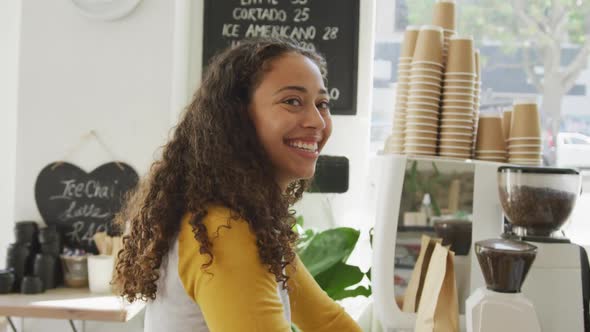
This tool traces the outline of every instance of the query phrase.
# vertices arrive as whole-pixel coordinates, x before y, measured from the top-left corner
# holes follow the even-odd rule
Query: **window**
[[[537,100],[540,108],[544,140],[544,160],[549,165],[564,166],[590,169],[590,150],[569,149],[557,150],[568,144],[554,144],[559,133],[577,133],[590,137],[590,98],[587,91],[590,86],[590,1],[580,0],[518,0],[503,2],[492,0],[465,0],[457,3],[457,29],[463,35],[472,35],[481,53],[482,81],[481,112],[501,109],[511,105],[514,100],[525,98]],[[433,0],[377,0],[373,106],[371,124],[371,150],[375,153],[383,148],[385,140],[391,132],[394,108],[397,65],[403,33],[407,25],[431,24]],[[584,226],[583,217],[590,214],[590,172],[584,171],[584,181],[587,185],[573,215],[569,234],[575,242],[590,244],[590,224]],[[589,144],[587,139],[575,136],[568,139],[572,145]],[[577,164],[570,164],[572,160]]]

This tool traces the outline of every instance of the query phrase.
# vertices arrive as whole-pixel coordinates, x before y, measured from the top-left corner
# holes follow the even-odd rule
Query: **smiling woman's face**
[[[329,100],[319,68],[313,61],[302,55],[294,53],[288,53],[272,61],[270,65],[270,70],[265,73],[258,87],[254,92],[249,111],[260,141],[274,166],[276,179],[281,188],[285,189],[290,182],[301,179],[307,179],[313,176],[318,155],[325,144],[331,133],[332,125],[329,107]]]

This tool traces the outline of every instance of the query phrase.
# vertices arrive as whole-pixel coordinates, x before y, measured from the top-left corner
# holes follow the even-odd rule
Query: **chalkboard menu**
[[[47,225],[55,225],[62,235],[65,245],[72,248],[78,248],[93,252],[97,252],[93,240],[93,235],[97,232],[106,231],[109,235],[118,234],[117,230],[113,229],[111,223],[116,213],[120,210],[125,193],[136,186],[138,182],[138,175],[132,167],[124,163],[114,162],[104,164],[89,173],[72,164],[64,162],[58,162],[47,165],[38,175],[35,186],[35,198],[40,214]]]
[[[212,57],[221,50],[229,46],[237,44],[242,39],[261,37],[288,36],[298,41],[303,47],[317,51],[325,56],[328,64],[329,92],[331,99],[331,112],[335,115],[356,115],[359,17],[359,0],[205,0],[203,58],[203,67],[207,65]]]

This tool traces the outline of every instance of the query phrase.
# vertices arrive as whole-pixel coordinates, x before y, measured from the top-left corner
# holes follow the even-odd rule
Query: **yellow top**
[[[260,260],[255,237],[245,220],[230,220],[230,209],[222,207],[211,207],[204,220],[212,246],[213,264],[204,271],[200,267],[209,260],[209,256],[200,254],[200,246],[194,237],[188,214],[183,217],[181,228],[178,238],[178,274],[186,292],[199,306],[209,331],[265,331],[291,331],[290,324],[285,315],[285,311],[277,290],[277,283],[274,276]],[[292,321],[300,330],[317,332],[330,331],[344,332],[361,330],[351,317],[322,290],[297,256],[293,263],[297,272],[287,269],[289,276],[289,301]]]

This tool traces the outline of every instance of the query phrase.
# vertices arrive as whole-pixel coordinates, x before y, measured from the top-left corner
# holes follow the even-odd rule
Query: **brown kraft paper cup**
[[[411,66],[411,71],[418,70],[437,70],[441,71],[441,78],[442,76],[442,72],[444,67],[442,64],[429,61],[423,61],[413,60]]]
[[[440,97],[428,95],[429,94],[423,94],[415,93],[408,97],[407,101],[410,102],[435,103],[440,103]]]
[[[435,147],[437,139],[435,138],[418,138],[414,136],[408,136],[410,137],[406,137],[405,143],[411,146],[416,145],[414,144],[423,145],[434,145]]]
[[[413,61],[428,61],[440,64],[442,64],[443,34],[442,28],[438,26],[428,25],[421,27],[418,37],[413,57]]]
[[[439,109],[439,105],[433,103],[423,102],[419,102],[409,101],[407,104],[407,108],[412,109],[422,109],[434,111],[438,111]]]
[[[475,153],[476,157],[487,158],[506,159],[507,157],[508,156],[504,153],[485,153],[477,151]]]
[[[422,123],[411,122],[407,122],[406,125],[406,130],[409,131],[415,130],[424,131],[436,131],[438,127],[438,125],[433,125]]]
[[[426,138],[435,139],[439,136],[436,130],[413,130],[407,129],[405,132],[405,136],[408,137],[421,137]]]
[[[434,4],[433,13],[433,18],[432,22],[434,26],[435,25],[440,26],[447,30],[455,30],[456,26],[455,15],[455,3],[448,1],[438,1]]]
[[[443,72],[441,68],[433,69],[427,68],[423,68],[416,65],[416,68],[410,70],[410,75],[428,75],[440,77],[442,81],[443,73]]]
[[[474,124],[474,120],[473,113],[463,112],[452,112],[444,110],[446,111],[442,112],[441,113],[441,119],[444,120],[471,120]]]
[[[432,75],[421,75],[413,74],[409,76],[410,82],[423,82],[434,83],[438,85],[442,86],[442,79],[443,78]]]
[[[468,80],[452,79],[447,79],[443,78],[442,82],[445,89],[450,89],[455,88],[462,89],[464,90],[469,89],[471,93],[476,93],[475,87],[473,82]]]
[[[417,87],[413,87],[409,91],[408,99],[414,97],[424,97],[433,98],[431,97],[437,98],[440,102],[441,95],[441,91],[438,89],[435,90],[431,89],[421,89]]]
[[[452,139],[443,138],[439,139],[439,145],[442,150],[443,146],[445,148],[452,148],[456,147],[465,148],[471,148],[472,146],[472,140],[464,140]]]
[[[475,49],[474,52],[474,65],[476,82],[479,82],[481,79],[481,70],[480,53],[479,49]]]
[[[499,116],[480,116],[478,123],[477,136],[476,150],[505,150],[506,146],[501,126],[502,120]]]
[[[528,152],[540,154],[542,153],[542,148],[541,146],[537,147],[514,147],[509,145],[508,150],[512,153],[524,152]]]
[[[512,116],[512,110],[510,109],[511,110],[506,110],[503,112],[502,125],[504,137],[506,140],[511,137],[510,136],[510,132]]]
[[[472,99],[473,98],[468,98],[460,96],[451,96],[444,94],[443,93],[443,98],[442,105],[445,106],[451,107],[455,106],[462,107],[470,107],[472,110],[475,106]]]
[[[475,81],[476,78],[474,73],[468,73],[454,72],[450,72],[446,71],[444,75],[444,79],[448,79],[453,80],[457,79],[460,80],[471,80]]]
[[[441,131],[440,136],[440,138],[443,139],[451,139],[464,140],[468,140],[472,139],[472,133],[465,133],[465,135],[460,133],[451,133],[447,132],[443,133]]]
[[[448,57],[447,62],[446,71],[452,72],[475,73],[473,39],[469,37],[451,37],[449,44]]]
[[[476,93],[475,89],[473,87],[467,86],[461,86],[446,84],[445,85],[443,80],[443,94],[448,92],[457,93],[462,93],[471,94],[475,95]]]
[[[540,137],[536,138],[523,138],[511,137],[507,140],[507,144],[510,146],[519,145],[542,145],[542,140]]]
[[[417,90],[415,89],[422,90],[429,90],[435,92],[440,92],[442,85],[443,84],[430,82],[420,81],[412,81],[409,83],[410,89],[410,93],[412,93],[412,89]]]
[[[536,103],[516,103],[513,108],[511,127],[510,132],[510,137],[540,137],[540,125],[538,109]]]
[[[404,150],[405,154],[410,155],[418,155],[431,156],[435,156],[436,154],[436,150],[435,148],[431,149],[415,148],[409,147],[404,146]]]
[[[401,57],[413,57],[414,52],[419,32],[419,26],[408,26],[404,34],[404,38],[402,46]]]
[[[439,114],[438,111],[427,110],[423,109],[409,109],[407,115],[414,116],[422,116],[439,118]]]
[[[410,123],[414,123],[422,125],[428,125],[432,127],[432,128],[436,128],[437,125],[438,127],[438,119],[433,117],[425,117],[411,116],[411,115],[407,117],[407,120],[406,127],[408,127]]]

